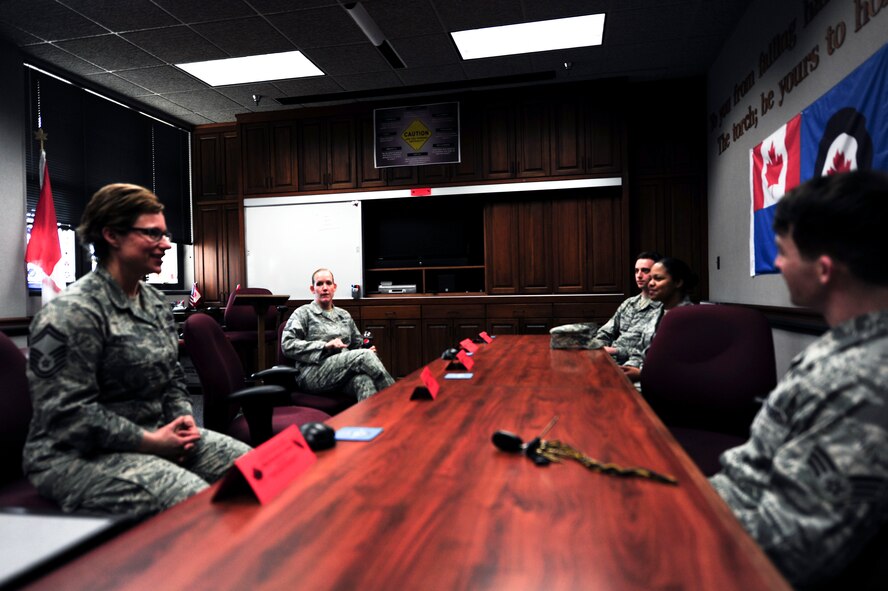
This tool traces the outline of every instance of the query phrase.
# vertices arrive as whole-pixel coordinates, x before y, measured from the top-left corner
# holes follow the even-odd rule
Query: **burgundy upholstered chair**
[[[744,443],[748,438],[751,423],[763,400],[776,384],[775,357],[771,329],[764,315],[752,309],[728,305],[700,305],[675,308],[664,315],[645,360],[641,375],[642,393],[678,441],[706,475],[712,475],[720,469],[718,458],[724,450]]]
[[[200,313],[191,315],[185,322],[184,329],[185,344],[202,386],[204,401],[203,423],[206,428],[225,433],[254,446],[261,443],[290,425],[301,425],[310,422],[323,422],[330,418],[329,414],[317,409],[292,405],[289,391],[284,386],[266,385],[249,387],[245,382],[243,368],[235,350],[218,323],[210,316]]]
[[[286,323],[281,323],[277,332],[277,366],[260,373],[264,375],[263,382],[283,385],[288,388],[293,390],[291,397],[293,404],[319,409],[329,414],[334,415],[348,408],[356,403],[355,397],[339,391],[333,391],[321,393],[308,393],[300,391],[296,388],[292,372],[275,371],[276,368],[294,368],[294,360],[285,356],[281,347],[281,339]],[[254,378],[259,377],[254,374]]]
[[[24,475],[22,471],[22,452],[26,439],[32,414],[32,407],[28,389],[26,370],[27,359],[17,345],[5,334],[0,331],[0,393],[0,454],[0,507],[22,507],[30,509],[61,511],[53,502],[40,496]]]

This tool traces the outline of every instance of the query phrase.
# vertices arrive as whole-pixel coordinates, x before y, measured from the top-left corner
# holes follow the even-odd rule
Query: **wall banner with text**
[[[374,109],[374,164],[376,168],[454,163],[460,163],[459,120],[459,102],[378,109]]]

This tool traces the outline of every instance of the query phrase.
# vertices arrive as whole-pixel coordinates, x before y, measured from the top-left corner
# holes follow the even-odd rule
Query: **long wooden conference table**
[[[285,589],[396,590],[513,590],[682,589],[719,590],[790,589],[783,579],[607,354],[599,351],[549,349],[547,336],[501,336],[477,351],[471,380],[443,380],[447,362],[439,359],[428,366],[441,385],[435,400],[411,400],[419,370],[373,398],[331,419],[330,426],[379,426],[385,431],[370,442],[339,442],[333,449],[318,452],[318,461],[274,500],[263,506],[246,495],[212,503],[214,487],[131,529],[32,584],[33,589],[281,590]],[[546,437],[568,443],[596,459],[652,469],[678,478],[678,486],[593,472],[572,461],[540,467],[522,455],[498,451],[490,441],[495,430],[509,430],[528,440],[538,435],[556,414],[560,419]]]

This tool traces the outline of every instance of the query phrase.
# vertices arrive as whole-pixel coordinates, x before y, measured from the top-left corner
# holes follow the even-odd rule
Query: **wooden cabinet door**
[[[375,168],[375,152],[373,122],[372,114],[361,118],[358,123],[359,137],[358,136],[357,174],[356,183],[358,187],[367,188],[385,186],[385,168]]]
[[[244,194],[258,194],[267,192],[270,186],[270,170],[269,163],[271,155],[271,149],[268,126],[264,124],[244,124],[240,129],[242,152],[242,168],[243,190]]]
[[[622,170],[622,152],[623,124],[617,109],[591,109],[586,116],[588,123],[585,130],[586,142],[586,155],[585,170],[591,174],[610,174],[619,175]]]
[[[551,116],[550,141],[550,170],[553,175],[558,176],[580,175],[585,173],[586,143],[584,104],[584,100],[565,100],[556,102],[552,105]]]
[[[392,365],[388,368],[392,376],[396,378],[402,378],[419,368],[423,364],[421,324],[419,319],[399,319],[390,321],[392,357]]]
[[[303,191],[320,191],[330,189],[353,188],[356,183],[355,172],[354,123],[351,118],[334,118],[330,119],[303,120],[299,126],[300,179],[299,188]]]
[[[518,106],[516,119],[515,152],[517,156],[515,167],[515,177],[524,178],[548,176],[550,168],[549,163],[550,156],[549,151],[550,142],[549,135],[549,107],[547,103],[542,101],[530,101]]]
[[[519,212],[517,204],[508,202],[498,202],[485,205],[485,260],[486,290],[489,295],[517,294],[519,289],[518,250],[518,218]]]
[[[591,258],[587,246],[587,227],[588,221],[587,198],[572,198],[552,199],[552,210],[553,287],[555,293],[585,293],[588,289],[587,261]]]
[[[355,139],[355,121],[350,117],[330,119],[327,131],[327,186],[332,189],[354,188],[356,184]]]
[[[518,293],[527,294],[541,294],[552,293],[552,261],[551,232],[552,228],[551,209],[551,202],[546,200],[519,202],[517,255],[519,262],[519,286]]]
[[[422,323],[422,339],[423,363],[429,363],[438,358],[446,349],[456,346],[458,341],[454,341],[452,327],[452,320],[446,319],[424,319]]]
[[[514,178],[514,116],[512,103],[489,104],[484,108],[482,141],[483,159],[483,177],[490,180]]]
[[[298,188],[295,124],[289,120],[269,123],[245,124],[240,127],[243,166],[242,171],[244,194],[281,193],[296,192]]]
[[[587,228],[587,238],[589,250],[592,254],[588,268],[589,277],[588,282],[589,291],[593,293],[624,293],[625,283],[631,276],[629,272],[632,264],[623,260],[623,224],[621,191],[615,188],[609,195],[593,197],[587,201],[587,217],[589,221]]]
[[[195,207],[194,223],[195,227],[194,259],[195,269],[195,279],[206,302],[214,304],[224,305],[232,289],[244,280],[243,263],[240,233],[241,227],[239,203],[226,203],[200,204]]]
[[[238,198],[240,191],[240,144],[237,130],[234,125],[223,127],[213,125],[214,131],[195,131],[192,141],[192,161],[193,197],[195,201],[215,201]]]

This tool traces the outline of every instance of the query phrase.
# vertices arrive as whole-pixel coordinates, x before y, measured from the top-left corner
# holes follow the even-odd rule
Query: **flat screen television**
[[[483,264],[483,223],[482,204],[476,199],[460,197],[423,197],[374,200],[364,201],[362,225],[365,261],[365,268],[424,267],[478,265]]]

